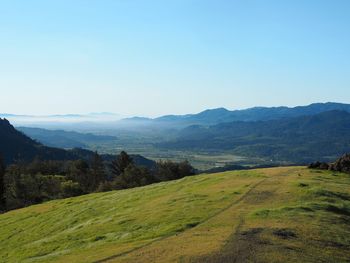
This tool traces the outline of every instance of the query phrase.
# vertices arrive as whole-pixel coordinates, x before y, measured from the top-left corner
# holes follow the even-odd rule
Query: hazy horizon
[[[170,114],[196,113],[209,108],[243,109],[258,106],[294,106],[326,101],[349,102],[350,98],[350,33],[350,2],[345,0],[333,1],[272,1],[208,1],[189,0],[167,1],[82,1],[45,1],[41,0],[29,1],[3,1],[0,19],[0,89],[2,94],[1,113],[44,115],[97,112],[112,112],[125,116],[137,116],[154,117]]]
[[[69,120],[73,122],[80,121],[86,117],[86,121],[111,121],[120,120],[126,118],[139,117],[152,118],[156,118],[164,116],[173,115],[194,115],[202,112],[208,110],[212,110],[216,109],[223,108],[230,111],[234,111],[247,110],[253,108],[272,108],[285,107],[289,108],[309,106],[309,105],[314,104],[336,103],[343,104],[350,104],[345,102],[326,101],[324,102],[313,102],[309,104],[301,105],[275,105],[271,106],[259,105],[253,106],[253,107],[232,109],[224,107],[209,108],[205,108],[199,111],[195,112],[189,112],[182,114],[170,113],[161,115],[147,116],[141,114],[135,115],[122,115],[118,113],[114,112],[98,112],[78,113],[56,114],[50,114],[46,115],[38,114],[18,114],[6,112],[0,112],[0,118],[7,117],[8,114],[10,119],[12,114],[18,121],[22,116],[24,120],[31,118],[36,118],[49,121],[53,121],[56,117],[58,122],[64,118],[65,121]]]

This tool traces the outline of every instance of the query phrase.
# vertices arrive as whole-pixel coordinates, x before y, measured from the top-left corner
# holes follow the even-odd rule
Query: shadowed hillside
[[[47,146],[63,148],[87,148],[91,145],[112,143],[116,141],[117,137],[113,136],[101,135],[97,135],[89,133],[80,133],[72,131],[56,130],[48,130],[39,128],[21,127],[17,127],[17,129],[25,134],[30,137],[38,141]]]
[[[94,154],[93,151],[76,148],[70,150],[66,150],[52,147],[47,147],[23,134],[23,133],[15,129],[7,119],[0,119],[0,153],[3,157],[4,161],[8,164],[18,161],[24,161],[26,162],[31,161],[35,158],[42,160],[72,160],[83,159],[88,160],[92,158]],[[134,161],[137,165],[141,165],[149,167],[154,167],[155,162],[138,155],[131,155]],[[109,154],[105,154],[101,157],[107,161],[113,160],[116,156]],[[105,137],[109,139],[109,136]]]
[[[0,119],[0,154],[2,154],[5,162],[10,163],[16,160],[31,160],[37,157],[47,160],[48,159],[55,159],[59,160],[68,159],[72,159],[75,157],[73,153],[60,149],[48,147],[46,147],[39,143],[33,140],[22,133],[18,131],[10,124],[8,120],[4,119]]]

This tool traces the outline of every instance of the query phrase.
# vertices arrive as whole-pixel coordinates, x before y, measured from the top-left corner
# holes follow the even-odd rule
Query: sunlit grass
[[[108,262],[254,262],[321,262],[345,262],[349,259],[350,237],[350,176],[345,174],[312,170],[301,167],[276,168],[229,172],[189,177],[176,181],[160,183],[140,188],[88,195],[79,197],[48,202],[0,215],[0,262],[92,262],[103,259]]]
[[[181,180],[157,184],[145,187],[121,191],[94,194],[68,199],[49,202],[10,212],[0,216],[0,262],[29,261],[45,261],[58,260],[72,257],[75,262],[84,262],[120,253],[145,244],[160,238],[182,232],[199,224],[204,220],[227,206],[247,190],[246,186],[261,178],[256,172],[237,172],[212,175],[203,175],[185,178]]]

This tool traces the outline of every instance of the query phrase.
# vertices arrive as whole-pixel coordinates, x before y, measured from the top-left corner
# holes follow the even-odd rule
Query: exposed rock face
[[[319,169],[336,171],[350,173],[350,154],[344,154],[343,156],[338,159],[333,163],[329,164],[328,163],[320,162],[311,163],[308,167],[308,168],[315,169]]]
[[[337,171],[350,173],[350,154],[346,154],[339,158],[338,160],[331,164],[330,165],[329,169],[332,170]]]

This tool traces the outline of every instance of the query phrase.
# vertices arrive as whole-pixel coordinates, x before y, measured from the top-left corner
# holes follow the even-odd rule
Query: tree
[[[68,179],[70,179],[79,184],[84,191],[84,192],[88,192],[89,190],[89,183],[88,177],[89,167],[87,162],[83,160],[77,160],[72,162],[69,168],[69,175]]]
[[[42,198],[43,201],[47,200],[56,199],[60,197],[61,193],[61,184],[63,180],[64,179],[60,176],[54,175],[43,175],[40,174],[36,175],[37,179],[39,182],[40,190]]]
[[[19,176],[14,175],[9,172],[6,172],[5,177],[5,204],[6,202],[5,208],[6,210],[10,210],[18,208],[23,206],[22,202],[21,201],[17,196],[18,191],[17,184],[18,186],[17,181],[19,177]]]
[[[65,162],[63,161],[46,160],[42,160],[41,161],[39,157],[36,157],[32,162],[26,165],[25,170],[24,172],[32,175],[39,174],[39,173],[43,175],[59,175],[59,174],[63,175],[65,172]]]
[[[195,171],[188,161],[184,161],[179,163],[176,163],[168,160],[166,161],[161,161],[157,162],[156,174],[156,178],[160,181],[163,181],[174,180],[182,178],[186,176],[194,175]]]
[[[119,177],[116,178],[114,182],[115,184],[116,189],[121,189],[130,188],[147,185],[155,182],[155,177],[151,174],[150,170],[145,167],[139,167],[133,164],[130,164]]]
[[[121,175],[128,166],[133,163],[133,161],[131,157],[124,151],[122,151],[117,157],[113,162],[112,160],[111,168],[112,174],[117,177],[117,176]]]
[[[61,185],[62,189],[62,193],[63,197],[67,197],[78,196],[84,194],[84,193],[81,187],[78,182],[74,182],[71,180],[70,180],[63,182]]]
[[[6,209],[5,208],[6,203],[5,194],[5,166],[3,162],[1,155],[0,158],[0,210]]]
[[[155,174],[157,179],[160,181],[166,181],[176,179],[175,176],[176,172],[177,174],[176,167],[176,166],[174,162],[167,160],[168,161],[164,161],[160,160],[162,161],[157,162],[156,166],[156,170]]]
[[[18,196],[17,196],[20,191],[18,190],[20,177],[22,173],[22,169],[21,165],[17,164],[13,164],[6,167],[6,171],[4,180],[5,192],[5,206],[6,210],[10,210],[25,206],[22,203],[22,202]]]
[[[178,168],[179,178],[184,178],[182,177],[188,176],[195,175],[195,170],[190,163],[187,160],[179,163],[178,164]]]
[[[89,190],[91,191],[95,191],[100,184],[106,180],[106,176],[105,169],[102,158],[100,156],[97,152],[95,152],[91,159],[89,173],[88,172]]]
[[[18,181],[17,196],[21,201],[21,205],[24,206],[30,205],[42,202],[42,197],[40,189],[40,182],[38,181],[38,177],[34,175],[24,174],[25,175],[21,175]]]

